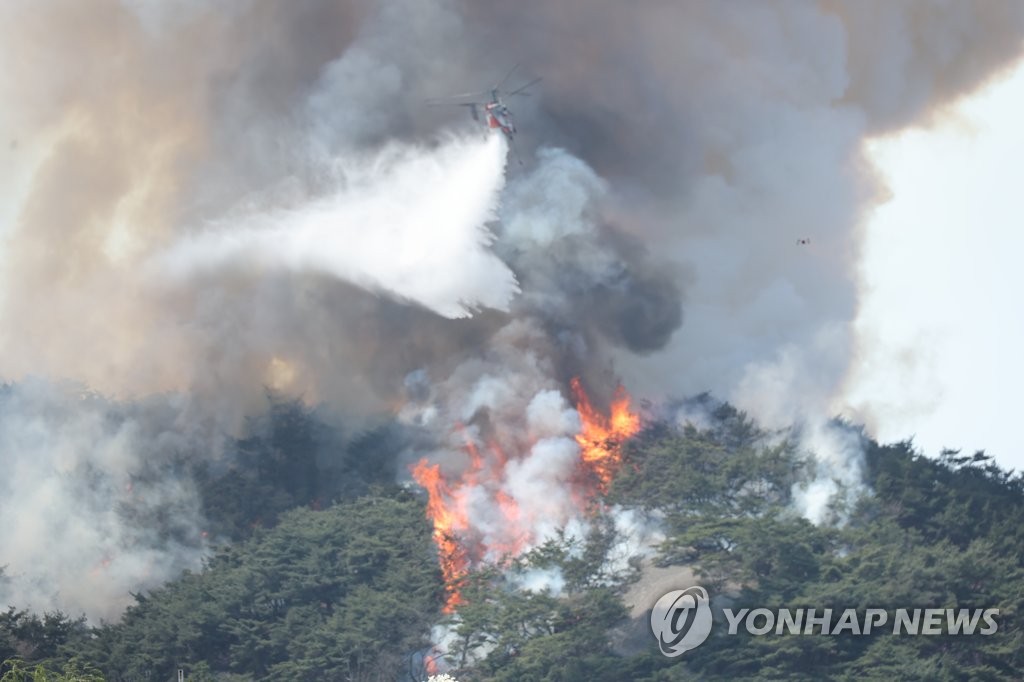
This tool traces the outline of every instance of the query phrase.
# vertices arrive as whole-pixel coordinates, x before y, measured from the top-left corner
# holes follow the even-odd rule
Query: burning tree
[[[515,480],[525,470],[532,468],[531,458],[543,460],[547,451],[563,449],[564,444],[536,438],[519,458],[510,459],[497,440],[484,443],[487,457],[473,439],[464,433],[467,464],[458,474],[446,476],[441,465],[421,458],[412,468],[412,476],[428,494],[427,514],[433,525],[433,536],[446,589],[444,612],[450,614],[464,601],[460,586],[468,570],[482,563],[502,564],[548,538],[558,525],[584,516],[607,490],[621,462],[621,442],[639,432],[640,418],[630,407],[630,398],[623,387],[618,387],[606,415],[596,408],[577,377],[570,384],[578,417],[578,428],[572,439],[574,460],[559,462],[562,466],[555,474],[566,486],[562,494],[569,503],[559,507],[554,518],[547,515],[551,508],[529,506],[534,499],[518,495]],[[492,512],[478,519],[473,512],[482,507]]]

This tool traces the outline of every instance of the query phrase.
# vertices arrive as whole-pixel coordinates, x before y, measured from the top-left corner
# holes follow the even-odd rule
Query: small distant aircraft
[[[502,97],[523,96],[531,96],[526,90],[540,82],[543,78],[536,78],[510,92],[503,92],[501,88],[518,68],[520,64],[516,64],[497,84],[487,90],[456,95],[437,100],[430,100],[429,104],[449,104],[469,108],[472,117],[475,121],[482,122],[489,130],[500,130],[511,144],[517,131],[510,110],[504,102]],[[477,100],[466,102],[459,102],[458,100],[480,97],[482,95],[488,95],[490,100],[484,101]]]
[[[798,244],[796,245],[808,245],[812,242],[810,242],[810,238],[798,238],[796,243]]]

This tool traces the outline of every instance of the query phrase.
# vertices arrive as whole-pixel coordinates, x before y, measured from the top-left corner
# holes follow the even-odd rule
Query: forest
[[[1,681],[33,680],[130,682],[175,680],[180,668],[191,681],[425,680],[438,625],[449,634],[441,668],[460,682],[480,680],[592,681],[722,679],[992,680],[1024,677],[1024,641],[1018,615],[1024,602],[1024,481],[982,453],[921,453],[909,442],[877,444],[853,424],[835,423],[863,443],[866,492],[848,506],[832,510],[835,522],[815,526],[793,511],[793,489],[814,463],[785,435],[768,433],[737,409],[703,395],[694,401],[706,417],[698,424],[650,416],[639,434],[623,444],[623,464],[584,537],[561,535],[502,566],[481,567],[464,578],[464,602],[453,616],[442,613],[445,595],[422,493],[411,485],[398,485],[399,458],[409,435],[391,423],[344,440],[316,411],[296,402],[271,398],[265,416],[252,420],[246,434],[230,443],[232,466],[215,472],[196,461],[185,462],[201,485],[205,516],[223,542],[203,566],[155,590],[138,595],[118,623],[90,623],[77,614],[34,613],[15,603],[0,614]],[[662,656],[643,621],[631,620],[624,596],[651,565],[689,568],[711,594],[729,593],[732,607],[872,608],[921,607],[999,608],[998,632],[989,636],[895,636],[884,630],[861,636],[726,635],[718,627],[700,648],[676,659]],[[613,511],[635,510],[657,519],[664,536],[652,560],[612,561],[620,547]],[[524,589],[521,577],[539,571],[560,575],[559,589]]]

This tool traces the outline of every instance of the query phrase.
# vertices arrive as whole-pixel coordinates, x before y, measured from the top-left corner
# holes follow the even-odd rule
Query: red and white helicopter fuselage
[[[511,140],[517,131],[513,122],[508,108],[499,101],[484,104],[485,123],[490,130],[499,130],[503,133]]]

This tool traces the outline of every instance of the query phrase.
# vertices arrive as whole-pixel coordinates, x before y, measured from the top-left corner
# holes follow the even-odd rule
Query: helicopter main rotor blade
[[[494,86],[493,90],[498,90],[518,68],[521,65],[517,62],[502,79]]]
[[[529,96],[530,93],[524,93],[525,90],[542,81],[542,78],[538,77],[517,89],[511,92],[507,93],[508,96],[517,95],[525,95]]]
[[[487,95],[491,92],[488,90],[483,91],[478,91],[459,94],[436,98],[432,98],[426,101],[429,103],[449,103],[453,101],[473,97],[478,97],[483,95]]]

